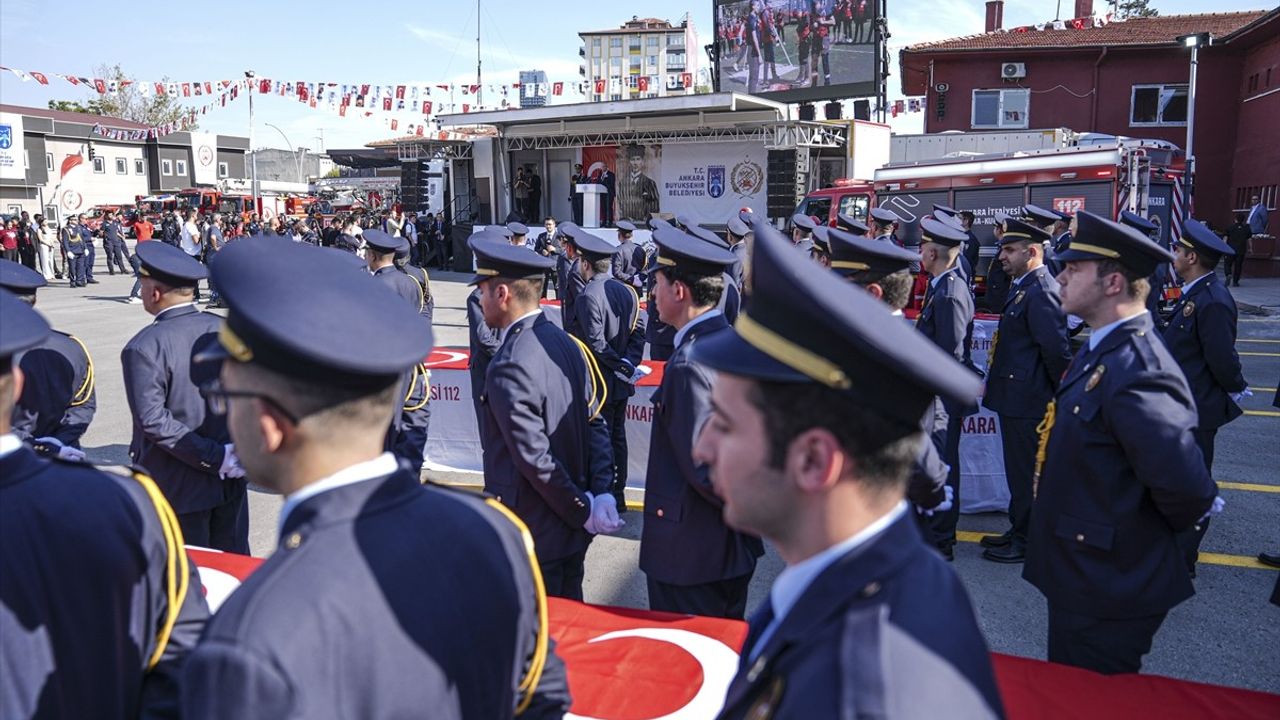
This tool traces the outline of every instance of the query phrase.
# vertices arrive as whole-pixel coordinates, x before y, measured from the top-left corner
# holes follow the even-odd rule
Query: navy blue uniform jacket
[[[1032,512],[1024,577],[1043,592],[1051,607],[1086,616],[1105,618],[1134,618],[1161,614],[1194,594],[1186,563],[1174,536],[1191,527],[1208,510],[1217,491],[1191,433],[1197,423],[1191,395],[1181,371],[1155,333],[1150,315],[1145,313],[1113,329],[1092,352],[1085,347],[1073,361],[1056,399],[1056,414]]]
[[[737,676],[730,685],[721,719],[768,717],[784,720],[810,720],[818,718],[998,718],[1004,715],[988,651],[963,584],[943,559],[924,544],[912,518],[904,514],[878,535],[843,556],[816,576],[752,660],[753,646],[767,625],[767,617],[753,617]],[[755,715],[763,705],[772,708],[772,714]]]
[[[1046,268],[1041,267],[1031,271],[1018,285],[1010,287],[999,323],[994,356],[988,358],[987,379],[983,406],[1003,415],[1020,418],[1042,418],[1048,403],[1053,397],[1071,356],[1066,327],[1066,316],[1062,310],[1057,281],[1049,275]]]
[[[451,719],[512,717],[519,683],[536,638],[537,618],[531,570],[517,527],[476,498],[421,484],[404,466],[391,474],[339,487],[306,499],[289,513],[281,532],[282,546],[227,599],[207,628],[183,675],[183,715],[190,720],[221,718],[253,719],[426,717]],[[534,704],[524,717],[560,717],[569,702],[562,664],[552,651]]]
[[[630,239],[617,246],[612,257],[612,273],[615,278],[633,287],[636,276],[642,272],[646,263],[646,254],[644,248],[636,244]]]
[[[469,334],[469,349],[470,353],[468,366],[471,382],[473,400],[478,400],[483,393],[485,378],[490,361],[500,346],[498,331],[491,328],[486,324],[480,302],[480,291],[478,287],[470,293],[467,299],[467,314]]]
[[[634,368],[640,364],[644,349],[644,327],[640,312],[638,296],[632,289],[621,281],[604,275],[596,275],[587,283],[576,299],[575,308],[579,338],[590,348],[604,376],[609,402],[624,400],[634,394],[634,386],[618,377],[615,372],[627,372],[624,361]]]
[[[674,585],[694,585],[739,577],[753,571],[758,557],[763,554],[763,544],[758,538],[731,530],[722,519],[723,501],[713,492],[706,465],[693,460],[693,445],[710,412],[710,401],[715,372],[691,360],[691,348],[699,339],[729,328],[722,314],[694,324],[665,366],[662,383],[652,397],[654,407],[639,562],[640,569],[655,580]]]
[[[138,481],[102,472],[88,465],[41,458],[25,446],[0,460],[0,717],[87,718],[177,717],[179,680],[184,662],[209,617],[194,564],[190,564],[189,588],[166,647],[155,669],[146,670],[168,611],[166,587],[167,547],[157,510]]]
[[[613,481],[612,454],[608,433],[602,417],[590,415],[588,405],[591,388],[586,362],[575,341],[540,312],[508,327],[504,342],[490,363],[481,400],[483,411],[481,425],[484,453],[485,490],[496,496],[525,522],[534,538],[539,560],[545,564],[586,550],[591,537],[583,527],[590,514],[591,496],[607,493]]]
[[[91,374],[92,362],[85,347],[70,335],[52,331],[41,344],[25,352],[21,357],[20,366],[25,376],[24,388],[13,413],[13,432],[21,439],[28,442],[37,438],[54,437],[65,445],[79,447],[80,439],[87,430],[96,412],[96,383]]]
[[[221,318],[190,306],[167,309],[128,342],[121,354],[126,395],[134,422],[130,453],[133,462],[148,470],[178,515],[214,508],[224,502],[223,480],[218,475],[224,456],[224,445],[230,442],[224,418],[212,415],[198,387],[216,378],[220,368],[214,362],[193,366],[191,357],[215,342]]]
[[[1230,394],[1242,392],[1247,386],[1235,346],[1237,331],[1237,308],[1233,298],[1214,271],[1191,287],[1174,307],[1162,337],[1171,354],[1184,373],[1193,395],[1201,429],[1215,429],[1240,416],[1244,411],[1230,398]]]

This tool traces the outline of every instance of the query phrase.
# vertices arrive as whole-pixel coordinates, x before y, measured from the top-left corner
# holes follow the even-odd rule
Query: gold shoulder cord
[[[1041,421],[1036,428],[1039,438],[1033,477],[1033,500],[1038,492],[1038,483],[1047,455],[1047,446],[1056,418],[1056,398],[1050,400],[1047,405],[1045,414]]]
[[[588,401],[589,420],[593,420],[599,416],[607,399],[607,390],[604,377],[590,349],[578,338],[570,334],[569,336],[578,347],[588,368],[588,373],[591,384],[591,395]]]
[[[537,637],[533,656],[528,670],[518,687],[518,692],[522,694],[515,710],[516,715],[522,714],[530,705],[545,667],[549,646],[548,608],[546,591],[540,568],[535,555],[533,539],[525,524],[509,509],[494,498],[485,498],[485,503],[499,512],[518,528],[531,569],[535,590],[538,620]]]
[[[158,664],[166,648],[189,588],[189,563],[181,530],[174,511],[152,479],[144,473],[134,471],[131,476],[143,487],[158,513],[166,545],[167,555],[166,582],[165,587],[167,603],[165,620],[157,636],[155,649],[148,661],[147,669],[151,670]]]
[[[631,293],[635,301],[634,306],[633,315],[631,323],[631,330],[633,333],[638,325],[638,323],[640,316],[640,301],[638,293],[630,284],[622,283]]]
[[[80,387],[72,397],[71,404],[72,407],[80,406],[87,402],[93,391],[95,382],[95,373],[92,358],[87,348],[82,341],[71,335],[67,336],[77,343],[85,353],[87,363],[87,367],[85,379]]]
[[[430,393],[428,387],[429,380],[427,374],[427,372],[422,364],[414,365],[412,380],[409,384],[407,393],[402,404],[403,410],[410,412],[419,410],[426,406],[429,402]],[[423,378],[423,400],[410,406],[409,402],[417,385],[419,376]]]
[[[426,305],[426,296],[427,298],[426,290],[422,282],[412,273],[406,272],[405,274],[412,279],[419,290],[420,302],[418,310],[420,314]]]

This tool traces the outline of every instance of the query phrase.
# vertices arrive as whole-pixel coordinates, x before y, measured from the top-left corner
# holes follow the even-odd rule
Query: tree
[[[1153,17],[1158,16],[1159,12],[1157,9],[1150,6],[1151,0],[1119,0],[1116,4],[1116,13],[1119,18],[1130,18]]]
[[[112,93],[99,94],[95,91],[87,101],[69,100],[50,100],[47,105],[50,109],[91,114],[124,119],[154,127],[176,122],[187,113],[188,109],[181,105],[174,96],[149,92],[145,94],[139,84],[131,81],[118,64],[112,67],[100,66],[95,68],[95,77],[104,78],[109,84],[114,82],[117,89]],[[197,123],[191,123],[187,129],[196,130]],[[168,78],[160,80],[167,84]]]

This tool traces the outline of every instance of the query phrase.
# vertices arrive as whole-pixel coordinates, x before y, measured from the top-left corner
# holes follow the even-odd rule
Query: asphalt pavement
[[[1204,543],[1196,596],[1173,610],[1157,636],[1143,671],[1204,682],[1280,692],[1280,608],[1267,602],[1280,573],[1254,561],[1258,551],[1280,552],[1280,410],[1271,405],[1280,371],[1280,280],[1244,280],[1238,348],[1254,396],[1244,401],[1247,414],[1220,430],[1214,472],[1227,503],[1224,514],[1215,520]],[[99,254],[98,284],[71,290],[64,279],[40,291],[37,307],[57,329],[76,335],[87,345],[95,362],[98,412],[83,441],[89,459],[100,464],[127,463],[132,420],[124,397],[119,352],[130,337],[152,320],[141,306],[123,303],[134,279],[107,275]],[[994,651],[1037,658],[1045,658],[1046,612],[1043,597],[1020,577],[1021,566],[999,565],[982,560],[976,539],[983,533],[1001,533],[1008,521],[998,512],[961,517],[962,542],[958,545],[954,567],[968,587],[988,642]],[[644,578],[636,566],[642,515],[634,510],[624,515],[627,525],[617,536],[597,538],[587,556],[585,593],[588,603],[645,608]],[[438,347],[467,345],[465,306],[467,276],[455,273],[432,273]],[[260,492],[250,492],[251,545],[254,556],[269,556],[276,543],[280,497]],[[762,601],[782,565],[771,550],[759,565],[750,590],[749,611]]]

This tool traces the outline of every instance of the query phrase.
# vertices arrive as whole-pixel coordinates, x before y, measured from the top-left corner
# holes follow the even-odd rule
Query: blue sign
[[[707,193],[712,198],[719,198],[724,194],[726,179],[726,166],[709,166],[707,169]]]
[[[13,131],[11,125],[0,125],[0,150],[7,150],[11,148],[13,143]]]

